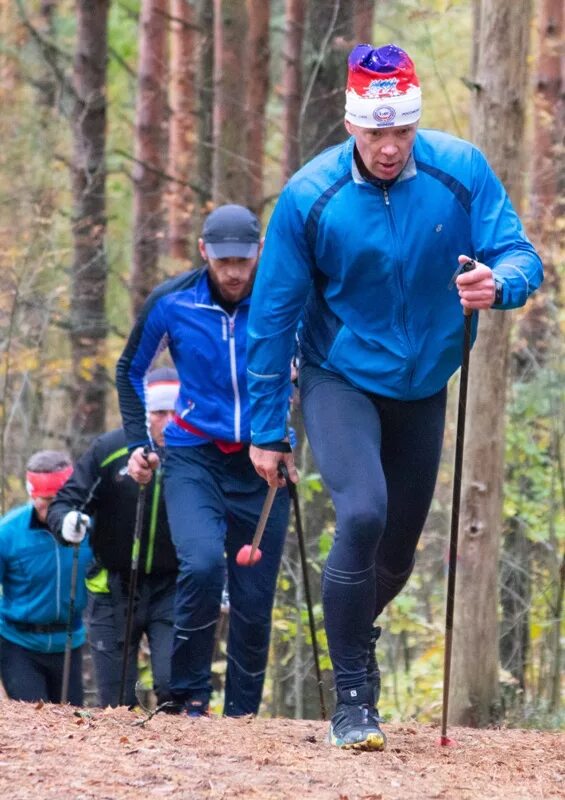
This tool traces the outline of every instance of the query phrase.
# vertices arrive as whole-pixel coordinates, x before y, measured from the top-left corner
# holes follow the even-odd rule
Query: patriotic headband
[[[367,44],[358,44],[350,54],[348,61],[348,78],[346,92],[345,119],[359,127],[374,128],[399,127],[417,122],[421,114],[421,92],[417,75],[412,61],[405,51],[391,44],[376,49]]]
[[[58,491],[65,483],[71,475],[73,471],[73,467],[69,466],[53,472],[38,472],[26,471],[26,488],[28,493],[31,498],[42,497],[52,497],[56,495]]]

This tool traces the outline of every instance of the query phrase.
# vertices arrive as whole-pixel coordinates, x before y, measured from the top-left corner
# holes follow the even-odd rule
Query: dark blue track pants
[[[289,512],[288,491],[284,489],[278,492],[261,542],[262,558],[254,567],[238,566],[235,560],[240,547],[251,542],[267,492],[267,484],[254,470],[246,449],[234,454],[223,454],[213,443],[200,446],[168,448],[165,461],[165,496],[169,523],[179,562],[175,608],[175,628],[171,675],[171,694],[179,701],[200,700],[207,703],[211,693],[211,670],[216,624],[220,611],[221,596],[227,571],[230,607],[224,713],[231,716],[257,713],[261,698],[269,648],[272,608]]]
[[[64,668],[65,653],[45,653],[33,651],[0,637],[0,676],[9,699],[31,702],[43,702],[60,703]],[[68,693],[68,702],[75,706],[83,706],[82,665],[82,650],[79,646],[71,651]]]
[[[336,533],[324,571],[322,591],[326,631],[336,684],[339,689],[357,688],[365,683],[370,630],[375,619],[404,586],[412,571],[416,547],[431,503],[439,465],[445,417],[446,389],[431,397],[415,401],[401,401],[368,394],[353,387],[341,377],[320,368],[307,365],[301,369],[300,382],[301,404],[308,438],[321,475],[332,496],[336,514]]]

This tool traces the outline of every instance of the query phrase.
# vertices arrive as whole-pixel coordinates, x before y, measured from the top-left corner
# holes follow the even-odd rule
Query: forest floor
[[[388,747],[384,752],[355,753],[331,747],[326,740],[326,722],[254,718],[233,719],[216,717],[194,719],[160,714],[151,717],[125,709],[86,709],[0,700],[0,798],[8,800],[107,800],[168,798],[192,800],[303,800],[433,800],[562,800],[565,796],[565,737],[562,733],[511,729],[483,730],[455,727],[447,732],[457,743],[453,746],[440,746],[438,727],[415,724],[387,724]]]

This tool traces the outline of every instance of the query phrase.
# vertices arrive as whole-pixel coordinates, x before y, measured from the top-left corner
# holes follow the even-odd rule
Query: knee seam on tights
[[[324,579],[333,583],[337,583],[347,585],[357,585],[366,582],[374,568],[373,566],[359,571],[352,571],[338,570],[334,568],[326,566],[324,573]],[[354,575],[356,579],[354,581]]]

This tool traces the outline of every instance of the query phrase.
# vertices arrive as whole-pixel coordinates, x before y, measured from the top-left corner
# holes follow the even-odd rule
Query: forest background
[[[204,217],[217,203],[240,202],[256,210],[265,225],[285,179],[305,160],[346,136],[342,125],[347,53],[357,41],[396,42],[413,56],[425,95],[422,124],[470,138],[485,150],[507,188],[546,264],[546,284],[524,311],[481,315],[481,335],[473,354],[467,439],[469,446],[464,483],[453,670],[455,720],[464,723],[562,727],[561,694],[562,616],[564,583],[563,354],[564,105],[563,0],[453,0],[380,2],[376,0],[83,0],[0,0],[0,266],[0,514],[25,499],[24,474],[26,459],[36,448],[66,448],[79,455],[97,433],[120,424],[114,388],[114,367],[144,296],[162,279],[198,264],[195,243]],[[379,646],[385,717],[437,720],[441,709],[446,561],[449,533],[458,376],[452,382],[444,451],[437,489],[410,584],[383,615]],[[317,718],[319,712],[296,536],[290,531],[280,577],[264,713]],[[332,538],[333,515],[302,431],[299,410],[295,414],[302,481],[300,487],[316,622],[327,696],[332,683],[319,598],[319,575]],[[216,665],[219,698],[223,665],[221,634]],[[487,82],[500,71],[502,87]]]

